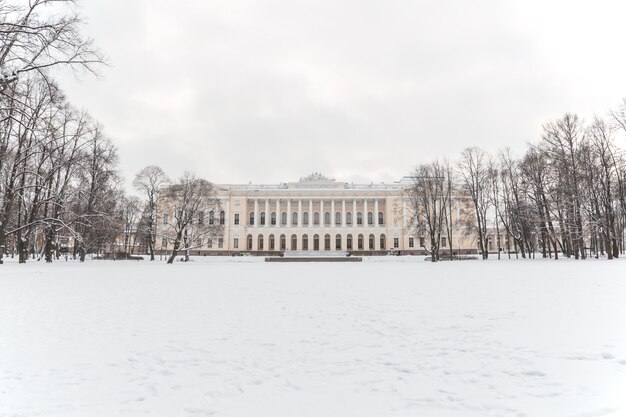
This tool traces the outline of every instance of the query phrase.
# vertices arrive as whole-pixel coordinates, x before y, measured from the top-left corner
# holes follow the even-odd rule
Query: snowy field
[[[361,263],[333,264],[267,264],[251,258],[202,258],[186,264],[107,261],[14,264],[0,265],[0,416],[111,417],[117,416],[344,417],[424,416],[483,417],[495,416],[564,417],[626,416],[626,261],[471,261],[431,264],[418,258],[370,258]]]

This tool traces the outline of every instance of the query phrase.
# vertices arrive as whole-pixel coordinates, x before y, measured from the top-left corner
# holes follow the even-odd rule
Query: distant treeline
[[[626,163],[623,150],[616,142],[626,134],[626,99],[617,110],[609,112],[606,118],[596,117],[586,125],[576,114],[568,114],[544,125],[542,134],[536,143],[532,143],[521,157],[514,157],[508,149],[492,156],[479,148],[471,147],[464,150],[457,162],[439,161],[419,165],[410,177],[412,182],[409,193],[413,217],[414,232],[428,242],[427,250],[431,252],[433,261],[440,259],[439,248],[442,236],[452,240],[452,232],[461,230],[476,237],[478,249],[484,259],[494,250],[499,256],[503,252],[534,258],[536,253],[557,259],[560,255],[583,259],[589,256],[615,258],[624,253],[624,236],[626,221]],[[454,210],[460,210],[461,216],[452,217]]]

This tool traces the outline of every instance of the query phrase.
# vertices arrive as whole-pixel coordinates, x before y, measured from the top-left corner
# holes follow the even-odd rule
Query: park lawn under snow
[[[518,416],[541,417],[626,416],[626,260],[604,261],[467,261],[432,264],[417,258],[370,258],[361,263],[331,264],[278,264],[250,258],[203,258],[184,264],[108,261],[7,264],[0,267],[0,416],[110,417],[114,416],[371,417],[391,416],[460,417]]]

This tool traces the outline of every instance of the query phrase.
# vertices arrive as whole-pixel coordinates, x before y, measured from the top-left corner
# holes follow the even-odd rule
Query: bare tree
[[[146,220],[145,225],[149,251],[150,255],[150,260],[154,262],[155,256],[154,257],[156,217],[158,200],[161,190],[170,182],[166,174],[159,166],[147,166],[140,171],[136,176],[133,182],[135,189],[141,193],[144,201],[146,216]]]
[[[596,229],[602,239],[599,244],[601,251],[606,250],[608,259],[619,257],[619,251],[617,239],[620,233],[616,226],[616,213],[619,203],[619,197],[616,191],[618,182],[617,178],[618,174],[615,162],[618,151],[614,143],[613,130],[610,125],[600,118],[595,118],[588,131],[587,138],[588,149],[586,161],[588,169],[586,178],[589,182],[588,186],[589,190],[590,206],[595,221]]]
[[[494,213],[493,219],[495,226],[497,255],[499,261],[501,258],[501,250],[500,227],[500,223],[499,219],[500,215],[499,211],[500,209],[500,172],[495,161],[489,157],[487,170],[490,183],[489,186],[489,195],[491,206],[493,207]]]
[[[205,219],[205,214],[210,211],[219,212],[219,201],[216,197],[216,191],[214,185],[205,180],[196,178],[193,174],[186,172],[177,182],[169,186],[164,192],[164,199],[162,203],[165,211],[171,213],[171,221],[166,222],[165,226],[164,237],[173,241],[173,249],[167,263],[172,263],[180,251],[184,252],[185,260],[189,260],[189,250],[202,246],[210,237],[222,235],[223,226],[220,222],[210,222]]]
[[[488,253],[487,216],[491,203],[489,189],[490,182],[489,178],[488,161],[488,156],[482,149],[475,147],[466,148],[462,153],[459,163],[459,172],[463,187],[470,197],[474,210],[474,220],[467,222],[467,227],[478,235],[479,247],[483,259],[488,259]]]
[[[95,74],[98,67],[104,63],[104,57],[94,46],[92,40],[82,36],[80,30],[83,23],[79,15],[73,12],[74,0],[31,0],[27,2],[0,0],[0,92],[9,85],[16,82],[21,74],[36,72],[44,76],[46,69],[61,65],[71,66],[74,70],[80,68]]]
[[[122,210],[123,237],[124,243],[124,247],[123,251],[125,255],[131,254],[137,240],[137,232],[142,212],[141,207],[142,205],[140,199],[136,197],[123,197],[120,205]]]
[[[412,219],[410,223],[414,226],[419,237],[428,238],[429,248],[423,247],[431,256],[432,263],[440,260],[440,250],[442,238],[446,239],[445,230],[447,215],[450,202],[451,193],[449,188],[450,184],[447,177],[448,172],[445,166],[436,161],[431,163],[418,166],[412,176],[412,184],[408,191]]]
[[[117,150],[104,134],[100,125],[96,124],[89,132],[89,137],[78,175],[76,188],[72,194],[71,207],[71,215],[75,224],[75,241],[74,252],[79,255],[80,262],[84,261],[86,253],[97,253],[113,243],[119,231],[116,215],[119,211],[118,207],[122,197],[117,172]]]
[[[561,202],[562,214],[559,220],[566,233],[568,241],[571,245],[571,251],[567,249],[566,254],[572,253],[577,260],[579,257],[586,258],[582,214],[582,192],[581,183],[583,175],[580,171],[580,147],[584,134],[583,122],[574,114],[566,114],[562,118],[544,125],[542,140],[539,147],[546,155],[558,182],[556,186],[558,191],[561,195]]]

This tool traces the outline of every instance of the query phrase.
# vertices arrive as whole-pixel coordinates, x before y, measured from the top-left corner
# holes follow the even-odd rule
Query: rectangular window
[[[224,238],[222,237],[221,236],[218,240],[218,248],[222,249],[224,246]]]
[[[236,236],[233,240],[233,247],[234,249],[238,249],[238,244],[239,240]]]
[[[399,248],[399,238],[395,237],[397,238],[394,238],[394,248],[397,248],[395,249]]]
[[[441,245],[442,247],[446,247],[447,245],[447,241],[446,237],[442,237],[441,240]]]
[[[207,246],[208,248],[212,248],[212,237],[209,237],[207,241]]]
[[[164,225],[168,224],[168,217],[169,217],[167,213],[166,212],[163,216],[163,223]]]
[[[420,237],[419,240],[420,247],[424,247],[425,243],[424,237]]]
[[[235,213],[234,216],[234,225],[239,225],[239,213]]]
[[[167,237],[163,237],[162,240],[162,247],[167,247],[168,241]]]
[[[410,248],[414,248],[414,239],[413,237],[409,237],[408,247]]]

